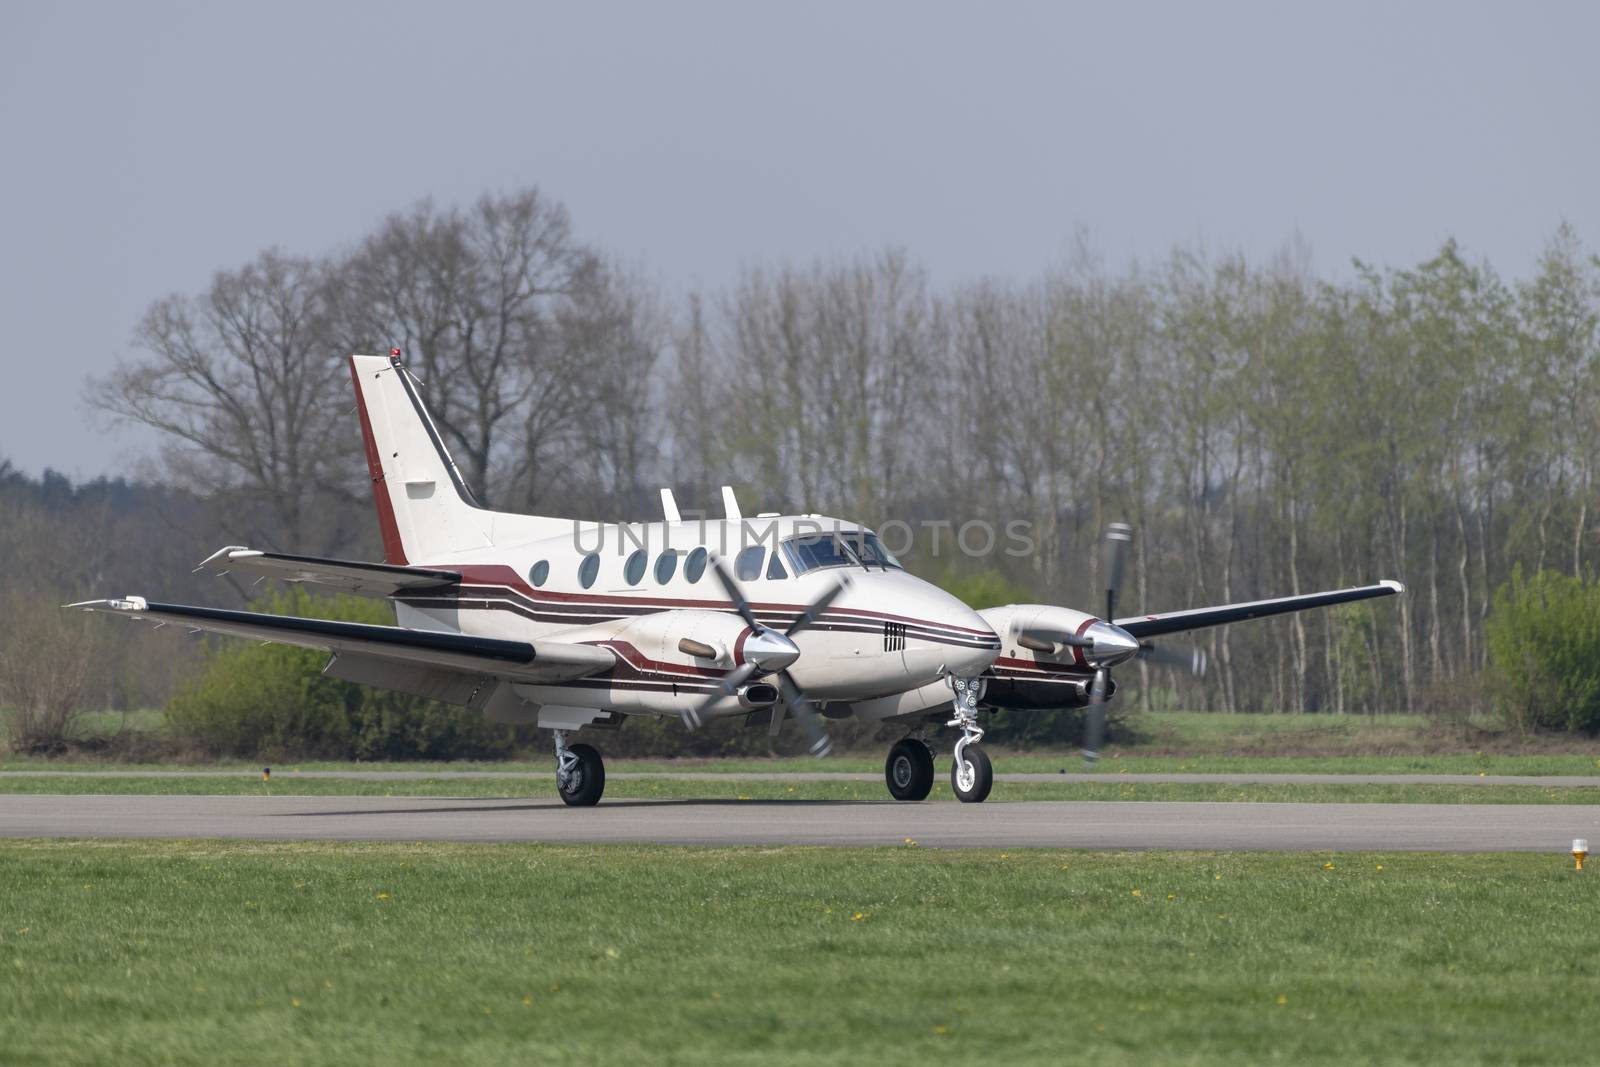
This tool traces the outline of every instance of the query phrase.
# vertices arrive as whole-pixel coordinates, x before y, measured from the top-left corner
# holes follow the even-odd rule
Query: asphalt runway
[[[0,795],[0,837],[223,838],[291,840],[516,841],[701,845],[803,845],[904,846],[908,839],[926,847],[1371,851],[1566,851],[1574,837],[1600,840],[1600,807],[1584,805],[1279,804],[1275,803],[1031,802],[966,805],[953,802],[701,801],[617,800],[588,809],[569,809],[554,799],[68,795]]]
[[[1600,776],[1558,775],[1392,774],[1281,773],[1094,773],[996,772],[995,781],[1073,784],[1123,782],[1253,784],[1314,784],[1471,785],[1475,786],[1528,785],[1554,788],[1600,786]],[[607,771],[609,779],[643,779],[666,778],[694,781],[883,781],[881,772],[783,771],[779,772],[669,771]],[[289,782],[299,778],[393,781],[496,779],[554,780],[554,772],[500,771],[300,771],[279,769],[272,780]],[[0,771],[0,782],[8,778],[178,778],[259,779],[259,770],[125,770],[65,771],[44,770]]]

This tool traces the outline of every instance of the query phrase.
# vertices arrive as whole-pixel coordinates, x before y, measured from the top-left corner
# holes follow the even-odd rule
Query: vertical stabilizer
[[[354,355],[349,358],[386,561],[396,564],[439,562],[458,554],[555,536],[567,527],[564,520],[495,512],[482,508],[454,462],[397,352],[387,356]]]

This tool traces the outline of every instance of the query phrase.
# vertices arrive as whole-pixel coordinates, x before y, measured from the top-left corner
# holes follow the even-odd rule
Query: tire
[[[935,775],[933,756],[924,743],[908,738],[900,741],[891,747],[886,760],[885,769],[886,783],[893,798],[902,801],[920,801],[925,799],[931,791]]]
[[[604,791],[605,775],[603,760],[599,752],[592,746],[580,743],[570,746],[569,750],[578,760],[578,765],[565,783],[558,781],[558,791],[564,804],[577,807],[592,806],[598,803]]]
[[[972,773],[971,787],[963,790],[961,782],[960,764],[953,760],[951,770],[951,781],[952,789],[959,800],[970,803],[976,803],[984,801],[991,791],[993,782],[993,772],[991,763],[985,751],[976,745],[970,745],[965,748],[963,755],[964,761],[970,766]]]

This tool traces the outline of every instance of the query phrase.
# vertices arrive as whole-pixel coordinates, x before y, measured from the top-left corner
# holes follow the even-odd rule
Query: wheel
[[[951,777],[952,788],[959,800],[971,803],[983,802],[990,793],[993,782],[992,765],[986,753],[975,745],[969,745],[965,749],[961,760],[952,762]]]
[[[926,745],[920,741],[908,738],[897,742],[889,751],[885,766],[886,783],[891,794],[897,801],[921,801],[930,794],[935,775],[933,756]]]
[[[564,803],[570,806],[592,806],[598,803],[604,790],[605,780],[604,766],[600,753],[590,745],[580,743],[569,747],[569,752],[579,761],[564,781],[558,774],[558,790]]]

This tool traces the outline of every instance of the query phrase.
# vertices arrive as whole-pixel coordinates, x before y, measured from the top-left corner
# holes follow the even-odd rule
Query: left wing
[[[1405,587],[1396,580],[1384,580],[1374,585],[1159,614],[1115,619],[1115,625],[1137,639],[1221,625],[1246,620],[1402,593]]]
[[[475,676],[491,676],[519,682],[551,682],[571,680],[613,668],[617,658],[610,649],[595,645],[542,640],[534,642],[488,638],[457,633],[148,602],[144,598],[131,596],[123,599],[88,601],[67,606],[237,636],[257,639]]]
[[[452,571],[266,552],[241,546],[227,546],[200,563],[197,569],[220,574],[239,572],[296,583],[311,583],[358,595],[386,597],[399,593],[444,588],[459,583],[460,575]]]

